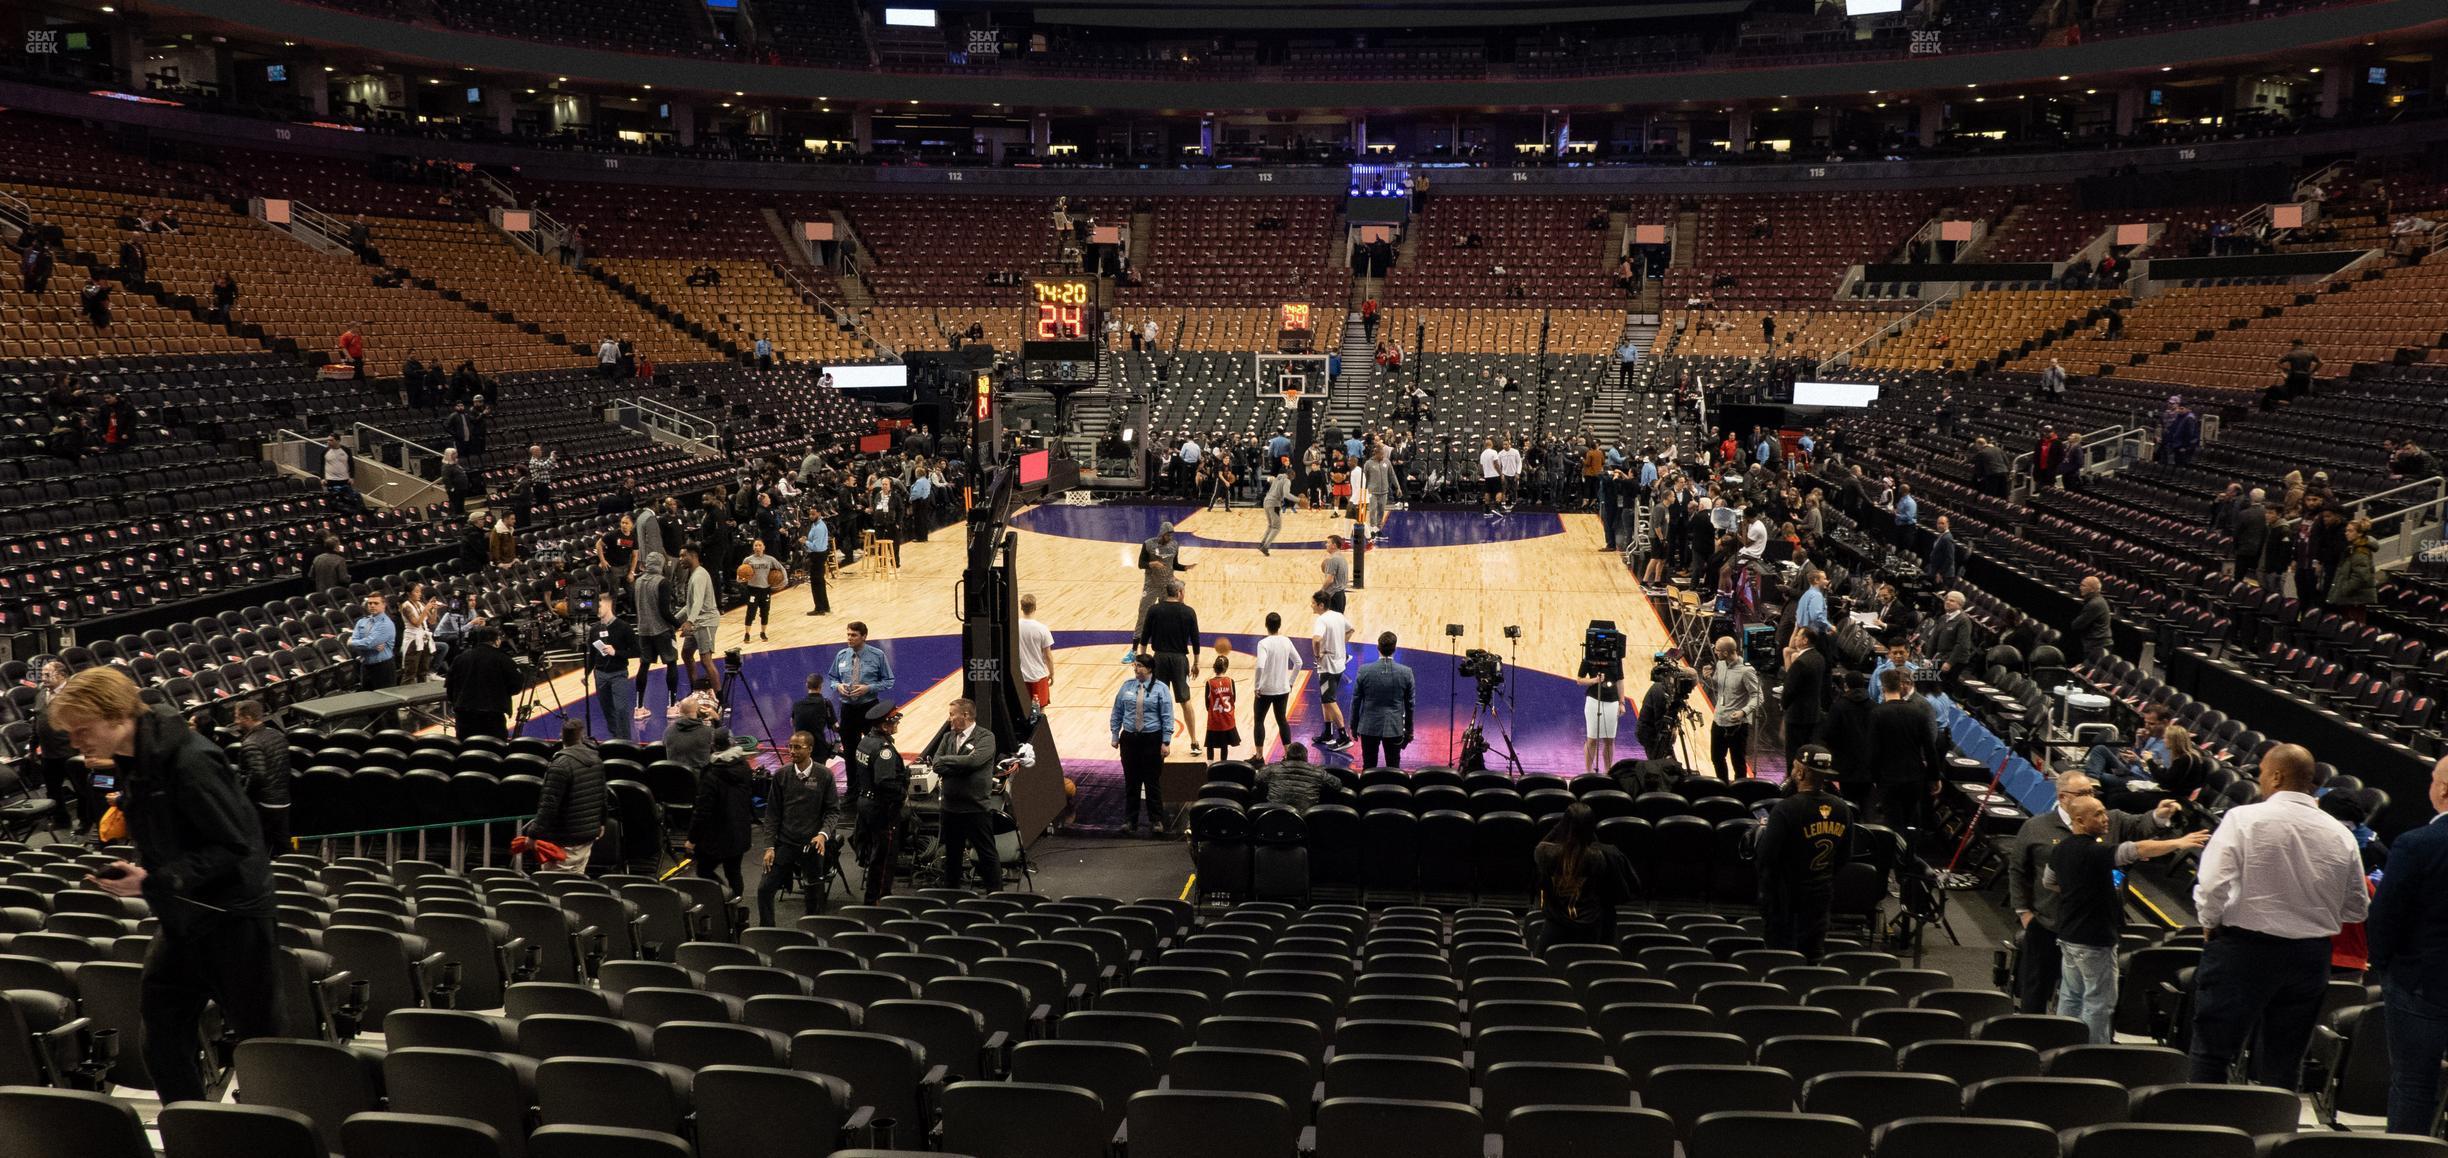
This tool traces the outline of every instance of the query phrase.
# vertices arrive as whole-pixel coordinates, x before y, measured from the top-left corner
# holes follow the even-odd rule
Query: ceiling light
[[[2060,82],[2065,82],[2070,80],[2070,75],[2061,75],[2056,78]]]
[[[2322,72],[2322,68],[2318,66],[2314,66],[2308,70],[2310,74],[2318,74]]]
[[[105,14],[115,13],[115,7],[108,5],[104,5],[99,8],[99,11]]]
[[[2159,71],[2163,73],[2172,72],[2172,66],[2162,66]]]
[[[644,91],[653,91],[654,86],[650,84],[641,86]]]
[[[2085,89],[2085,95],[2096,95],[2097,91],[2095,88]]]
[[[326,73],[332,73],[337,70],[332,66],[324,66],[322,70]]]

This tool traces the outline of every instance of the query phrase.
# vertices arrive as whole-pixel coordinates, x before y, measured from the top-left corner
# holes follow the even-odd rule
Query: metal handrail
[[[2150,433],[2146,428],[2122,424],[2079,434],[2080,444],[2088,456],[2083,469],[2084,476],[2110,473],[2139,460],[2141,447],[2149,441]],[[2031,469],[2036,461],[2036,451],[2026,451],[2009,460],[2010,500],[2025,502],[2034,491]]]
[[[1829,356],[1814,367],[1814,373],[1823,375],[1836,368],[1848,365],[1853,357],[1871,352],[1887,339],[1899,336],[1925,316],[1949,304],[1962,293],[1962,282],[1953,284],[1937,298],[1867,336],[1853,346]]]
[[[2435,475],[2363,497],[2354,504],[2355,513],[2369,522],[2375,553],[2375,566],[2410,559],[2415,553],[2410,535],[2438,524],[2443,514],[2448,514],[2448,479]],[[2404,506],[2377,514],[2370,513],[2374,504],[2401,498],[2407,499]]]
[[[396,860],[402,850],[403,838],[413,838],[415,858],[430,860],[431,839],[437,832],[448,836],[448,868],[455,873],[465,868],[468,830],[481,828],[488,831],[497,824],[521,825],[531,818],[524,816],[510,816],[427,825],[382,828],[299,836],[297,840],[303,845],[309,842],[325,845],[335,841],[348,841],[351,854],[364,854],[369,840],[378,841],[386,858]],[[488,838],[477,841],[479,868],[493,865],[494,842]]]
[[[353,425],[356,430],[368,431],[389,440],[430,455],[438,460],[441,456],[441,451],[418,441],[385,429],[363,422],[358,422]]]
[[[521,815],[428,824],[298,835],[296,839],[313,841],[398,835],[458,828],[486,826],[499,823],[527,821],[531,816]]]

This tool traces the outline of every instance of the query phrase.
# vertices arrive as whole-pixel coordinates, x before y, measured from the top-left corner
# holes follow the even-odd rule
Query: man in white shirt
[[[342,443],[339,433],[333,433],[328,437],[323,457],[322,478],[329,502],[342,511],[354,511],[363,505],[356,501],[353,483],[353,463],[350,453]]]
[[[1487,440],[1479,459],[1485,504],[1492,508],[1500,498],[1501,479],[1499,466],[1500,458],[1496,439],[1492,437]]]
[[[1253,759],[1264,764],[1266,755],[1265,718],[1271,709],[1277,722],[1279,736],[1288,743],[1290,737],[1287,715],[1288,698],[1301,663],[1292,641],[1280,634],[1283,619],[1279,613],[1269,612],[1265,619],[1267,636],[1258,642],[1255,653],[1255,674],[1253,683],[1256,705],[1253,715]]]
[[[607,334],[598,345],[597,352],[600,376],[609,379],[616,376],[620,355],[618,342]]]
[[[1020,601],[1021,618],[1017,626],[1017,668],[1031,699],[1042,712],[1050,701],[1052,635],[1049,629],[1033,617],[1037,606],[1034,594],[1026,594]]]
[[[1354,626],[1343,614],[1332,609],[1328,592],[1313,592],[1313,644],[1323,727],[1319,740],[1321,746],[1338,751],[1350,748],[1351,740],[1339,699],[1347,663],[1347,643]]]
[[[1502,499],[1505,506],[1509,507],[1518,499],[1519,483],[1522,467],[1522,458],[1520,450],[1514,446],[1508,438],[1499,452],[1497,461],[1502,484]]]
[[[2298,745],[2280,744],[2267,751],[2260,763],[2261,800],[2228,811],[2201,855],[2195,892],[2197,916],[2209,936],[2197,974],[2190,1082],[2225,1083],[2248,1040],[2253,1041],[2251,1081],[2288,1090],[2297,1089],[2307,1045],[2320,1013],[2329,974],[2331,941],[2344,925],[2364,921],[2369,907],[2360,853],[2350,832],[2320,809],[2310,794],[2315,764],[2311,752]]]

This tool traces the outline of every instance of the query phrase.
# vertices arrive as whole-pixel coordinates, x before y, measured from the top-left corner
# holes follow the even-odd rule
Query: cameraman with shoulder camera
[[[608,589],[595,596],[595,623],[590,627],[586,647],[586,659],[595,687],[595,696],[604,715],[609,739],[630,740],[635,699],[627,665],[640,654],[637,632],[617,616],[618,600],[615,591]]]
[[[482,736],[506,737],[514,698],[524,685],[524,678],[516,662],[500,649],[500,630],[488,624],[478,623],[468,632],[469,645],[455,657],[445,681],[446,695],[454,711],[459,738]]]
[[[1677,739],[1680,715],[1696,680],[1674,649],[1657,652],[1654,658],[1650,686],[1639,711],[1636,734],[1647,760],[1677,760]]]

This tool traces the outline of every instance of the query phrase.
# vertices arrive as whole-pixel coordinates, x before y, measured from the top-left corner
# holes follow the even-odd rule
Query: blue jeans
[[[594,672],[595,698],[605,717],[605,737],[625,741],[631,739],[633,710],[635,706],[635,689],[624,669]]]
[[[2438,1128],[2441,1102],[2439,1080],[2441,1061],[2448,1052],[2448,1008],[2396,984],[2389,984],[2384,995],[2391,1075],[2388,1096],[2388,1129],[2389,1133],[2429,1136]]]
[[[2089,1027],[2092,1044],[2109,1044],[2113,1042],[2112,1019],[2118,1002],[2118,974],[2115,948],[2077,945],[2060,941],[2061,970],[2055,1009],[2057,1015],[2076,1018]]]
[[[2084,772],[2099,783],[2102,796],[2123,791],[2127,780],[2139,774],[2135,767],[2125,762],[2124,750],[2104,745],[2094,745],[2086,754]]]

